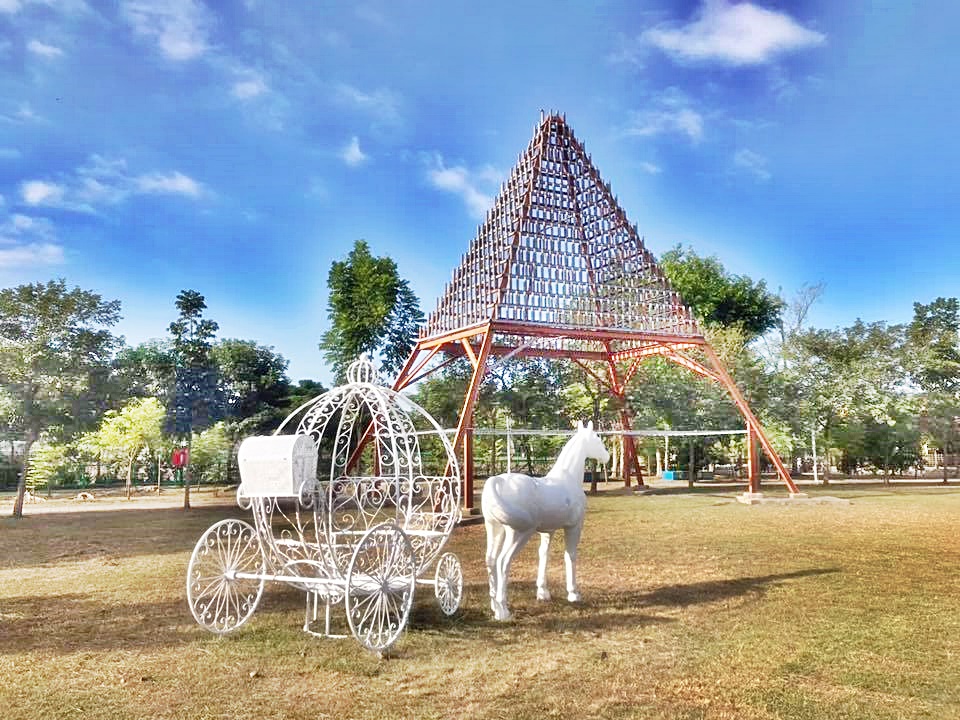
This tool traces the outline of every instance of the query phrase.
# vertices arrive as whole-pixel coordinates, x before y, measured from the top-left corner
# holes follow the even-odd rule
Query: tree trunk
[[[29,433],[27,436],[22,470],[18,479],[17,492],[13,509],[12,517],[18,519],[23,518],[23,510],[26,488],[26,479],[30,466],[30,451],[37,437],[35,433]]]
[[[131,458],[128,464],[127,476],[125,485],[126,497],[127,501],[131,499],[132,489],[132,479],[135,462],[135,458]]]
[[[943,478],[942,482],[945,484],[948,483],[948,474],[947,451],[947,447],[948,437],[942,438],[943,450]]]
[[[187,511],[191,509],[190,500],[190,474],[191,460],[192,432],[188,435],[187,450],[187,460],[183,469],[184,491],[184,501],[183,510]]]

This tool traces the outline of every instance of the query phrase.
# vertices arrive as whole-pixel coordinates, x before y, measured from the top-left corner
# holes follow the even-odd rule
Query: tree
[[[133,479],[136,462],[143,451],[158,451],[164,441],[162,432],[165,410],[157,398],[139,398],[132,400],[118,412],[111,411],[106,414],[98,433],[98,445],[115,458],[121,461],[125,467],[125,488],[127,500],[131,497]]]
[[[191,461],[192,471],[199,478],[206,476],[210,479],[223,475],[230,460],[230,456],[233,446],[233,434],[226,421],[219,421],[196,436],[191,451]]]
[[[717,257],[702,258],[691,249],[676,246],[661,257],[660,266],[672,285],[694,312],[703,324],[740,328],[750,339],[778,326],[784,303],[781,298],[767,290],[764,281],[755,282],[747,277],[729,274]]]
[[[947,482],[947,453],[957,441],[960,417],[960,300],[940,297],[928,304],[915,303],[913,320],[907,328],[906,362],[912,379],[923,392],[922,415],[924,428],[942,448],[944,455],[943,482]]]
[[[104,366],[118,341],[107,329],[119,320],[120,303],[116,301],[105,302],[98,294],[76,288],[68,290],[63,279],[0,290],[0,371],[6,396],[12,405],[16,425],[23,431],[26,444],[24,467],[19,479],[13,514],[17,518],[22,517],[24,495],[29,468],[30,449],[46,429],[69,424],[78,398],[86,392],[97,369]]]
[[[262,346],[248,340],[225,339],[214,345],[211,350],[212,358],[218,368],[223,398],[227,415],[239,421],[247,421],[256,431],[278,424],[290,385],[286,372],[288,362],[271,347]]]
[[[175,361],[174,352],[170,342],[154,340],[132,347],[125,347],[119,351],[113,362],[113,376],[118,394],[126,400],[132,397],[156,397],[166,406],[172,401],[170,396],[175,384]]]
[[[879,424],[897,420],[905,399],[902,386],[904,373],[900,360],[904,333],[903,326],[886,326],[885,322],[864,323],[858,320],[850,327],[840,330],[809,330],[795,336],[795,361],[790,369],[793,385],[798,393],[797,402],[802,416],[823,438],[824,451],[829,453],[832,441],[840,441],[840,447],[848,456],[862,451],[862,429],[857,426],[867,419]],[[829,479],[829,460],[826,465],[825,481]]]
[[[327,314],[332,326],[323,335],[319,346],[325,358],[332,366],[337,382],[342,382],[349,364],[363,353],[380,353],[383,371],[388,374],[397,374],[414,345],[416,330],[424,319],[417,299],[406,280],[400,279],[395,262],[388,257],[373,257],[365,241],[357,240],[346,260],[333,262],[328,277],[329,297]]]
[[[167,408],[167,431],[186,438],[188,451],[192,442],[194,431],[206,428],[222,416],[223,406],[218,374],[212,355],[212,342],[218,327],[217,323],[202,316],[207,306],[202,295],[192,290],[183,290],[176,298],[175,305],[180,312],[178,319],[169,325],[169,330],[173,339],[173,349],[175,361],[175,386],[172,405]],[[190,479],[189,462],[184,470],[184,510],[190,509],[189,493]]]

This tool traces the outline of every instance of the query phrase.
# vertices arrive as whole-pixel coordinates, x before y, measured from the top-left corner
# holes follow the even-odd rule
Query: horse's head
[[[610,456],[602,440],[594,429],[591,421],[585,426],[578,420],[577,427],[577,434],[582,437],[587,458],[598,460],[603,465],[609,461]]]

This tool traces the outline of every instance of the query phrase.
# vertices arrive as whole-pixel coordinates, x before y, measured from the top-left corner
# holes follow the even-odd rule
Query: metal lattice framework
[[[798,491],[740,391],[700,330],[691,311],[672,287],[580,143],[562,115],[543,115],[533,137],[517,163],[427,321],[412,354],[393,385],[398,391],[443,366],[429,363],[439,354],[468,357],[474,369],[460,414],[454,446],[464,451],[464,502],[472,505],[472,418],[480,384],[492,357],[569,358],[605,385],[619,401],[622,430],[631,430],[631,416],[625,400],[625,387],[646,357],[661,356],[724,386],[746,421],[751,491],[760,489],[756,445],[761,445],[792,493]],[[631,469],[643,481],[632,437],[624,436],[625,480],[629,486]],[[706,356],[706,365],[688,354],[697,348]],[[602,363],[600,371],[587,362]]]

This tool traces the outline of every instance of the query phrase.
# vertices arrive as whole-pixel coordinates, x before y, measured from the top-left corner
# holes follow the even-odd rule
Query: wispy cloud
[[[209,32],[214,19],[204,5],[196,0],[126,0],[121,9],[121,13],[136,34],[154,42],[165,57],[175,61],[187,61],[201,56],[209,49],[208,40]]]
[[[0,115],[0,120],[7,122],[16,124],[33,123],[42,123],[46,122],[45,118],[35,112],[29,103],[21,103],[16,109],[11,112],[5,112]]]
[[[200,197],[204,192],[202,184],[179,171],[136,174],[129,173],[124,160],[92,155],[85,164],[72,173],[59,175],[55,180],[33,179],[20,184],[20,196],[23,203],[33,207],[54,207],[77,212],[94,213],[97,207],[119,204],[133,195],[176,195],[194,198]]]
[[[36,218],[21,214],[15,214],[4,217],[0,212],[0,269],[6,270],[21,267],[31,267],[39,265],[58,265],[65,262],[63,246],[56,242],[52,224],[46,219]]]
[[[441,155],[437,154],[431,157],[427,173],[427,178],[433,187],[459,196],[465,204],[470,215],[475,218],[482,219],[493,205],[493,196],[480,188],[484,185],[494,186],[503,176],[490,166],[485,166],[478,170],[472,171],[463,166],[446,167]]]
[[[13,14],[17,13],[22,8],[22,2],[19,0],[0,0],[0,13]]]
[[[680,27],[660,26],[645,31],[641,36],[642,41],[663,51],[675,60],[682,62],[713,62],[734,66],[766,64],[781,54],[824,44],[826,36],[802,26],[788,14],[763,8],[748,2],[732,4],[726,0],[706,0],[693,21]]]
[[[767,160],[764,156],[745,148],[739,150],[734,154],[733,161],[735,168],[752,175],[756,179],[765,182],[773,176],[767,168]]]
[[[18,149],[14,148],[4,147],[0,147],[0,160],[10,160],[17,159],[21,157],[21,153]]]
[[[58,184],[39,180],[34,180],[21,183],[21,194],[23,201],[30,205],[56,205],[61,202],[65,193],[64,187]]]
[[[704,118],[698,111],[692,108],[689,99],[677,89],[671,88],[653,99],[649,108],[631,113],[629,124],[625,131],[627,135],[634,136],[648,137],[668,133],[675,133],[687,136],[694,143],[699,143],[704,137]]]
[[[159,194],[182,195],[195,198],[202,194],[202,186],[194,179],[178,171],[170,173],[152,173],[135,178],[135,185],[138,191],[145,194]]]
[[[382,88],[369,92],[363,91],[349,84],[341,83],[335,87],[335,98],[340,104],[349,106],[359,111],[372,116],[377,123],[389,125],[396,125],[400,120],[399,97],[392,91]]]
[[[369,156],[361,150],[357,136],[352,136],[349,142],[343,149],[340,154],[341,159],[350,167],[356,167],[362,164],[368,160]]]
[[[252,71],[242,71],[239,79],[235,81],[231,89],[231,93],[234,98],[243,101],[252,99],[264,94],[269,90],[267,83],[261,75]]]
[[[661,167],[651,162],[644,161],[640,163],[640,168],[645,172],[649,174],[654,175],[661,173],[662,171]]]
[[[27,50],[32,53],[43,58],[52,59],[63,56],[63,50],[58,47],[44,43],[35,39],[31,39],[27,45]]]

